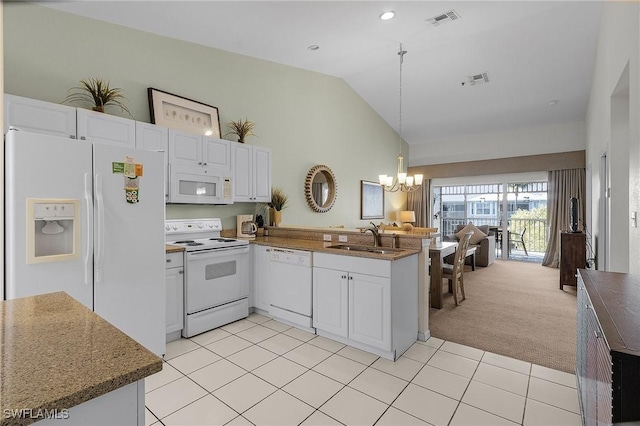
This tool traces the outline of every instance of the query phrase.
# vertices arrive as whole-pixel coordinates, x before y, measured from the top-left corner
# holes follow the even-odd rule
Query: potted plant
[[[277,227],[281,221],[281,210],[287,207],[288,201],[288,197],[281,188],[276,187],[272,187],[271,196],[271,202],[268,204],[270,208],[270,224]]]
[[[122,93],[123,89],[110,87],[110,82],[99,78],[80,79],[80,86],[69,89],[70,92],[63,103],[72,102],[81,102],[90,104],[93,111],[104,112],[106,106],[115,106],[120,107],[122,111],[126,111],[133,119],[133,117],[126,105],[121,101],[127,100]]]
[[[253,131],[255,124],[251,121],[245,118],[245,120],[230,121],[226,125],[231,129],[225,136],[232,134],[238,136],[238,143],[244,143],[245,137],[250,135],[257,136]]]

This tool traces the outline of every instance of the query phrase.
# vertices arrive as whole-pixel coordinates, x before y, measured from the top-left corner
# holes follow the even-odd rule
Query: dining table
[[[457,242],[442,242],[438,245],[429,246],[429,256],[431,261],[430,278],[431,307],[441,309],[442,307],[442,269],[445,257],[456,252],[458,244]]]

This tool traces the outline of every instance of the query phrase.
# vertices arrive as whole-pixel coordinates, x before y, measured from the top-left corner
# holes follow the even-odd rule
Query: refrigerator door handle
[[[96,189],[95,193],[96,199],[96,235],[95,258],[95,283],[101,283],[102,281],[104,256],[104,205],[103,194],[102,177],[100,174],[96,174],[95,179],[96,179],[95,184]]]
[[[93,239],[93,219],[92,176],[90,173],[85,173],[84,178],[84,184],[87,222],[86,235],[86,246],[85,269],[85,284],[90,285],[94,284],[91,278],[90,273],[92,269]]]

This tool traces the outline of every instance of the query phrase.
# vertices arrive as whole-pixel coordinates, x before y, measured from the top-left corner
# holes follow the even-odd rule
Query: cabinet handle
[[[344,275],[343,274],[342,279],[347,279],[347,277],[348,276]]]
[[[166,259],[167,264],[168,263],[171,263],[173,261],[170,259]]]
[[[185,271],[181,270],[180,269],[179,274],[184,274],[184,272]]]
[[[85,136],[81,136],[80,139],[82,140],[86,140],[86,137]]]
[[[198,162],[199,166],[200,165],[204,164],[202,162]]]
[[[353,277],[351,276],[350,275],[348,279],[350,280],[353,280]]]
[[[208,164],[205,162],[202,164],[206,166]]]

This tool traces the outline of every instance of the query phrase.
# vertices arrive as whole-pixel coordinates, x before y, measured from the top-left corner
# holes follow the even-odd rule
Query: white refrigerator
[[[5,296],[10,299],[58,291],[65,291],[160,357],[165,353],[165,314],[164,161],[162,152],[145,151],[10,129],[5,136]]]

